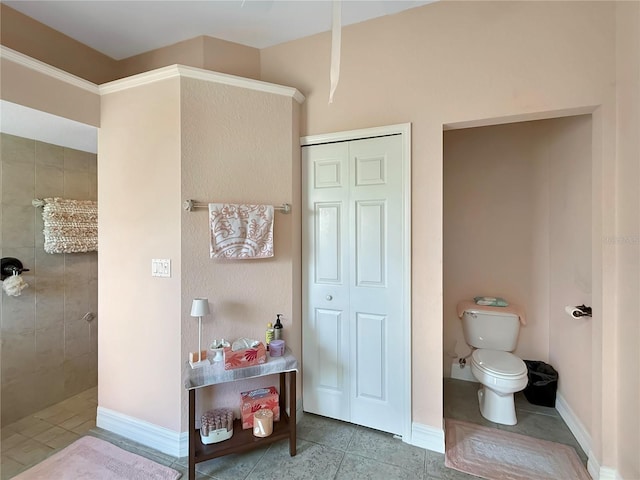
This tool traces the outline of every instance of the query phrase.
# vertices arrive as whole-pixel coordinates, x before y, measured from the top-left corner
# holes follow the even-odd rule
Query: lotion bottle
[[[277,317],[275,325],[273,326],[274,330],[274,339],[278,340],[282,339],[282,334],[283,326],[281,322],[280,318],[282,314],[277,314]]]
[[[265,336],[266,344],[266,349],[269,350],[269,346],[270,342],[274,339],[274,330],[273,326],[271,322],[269,322],[268,324],[267,322],[267,327]]]

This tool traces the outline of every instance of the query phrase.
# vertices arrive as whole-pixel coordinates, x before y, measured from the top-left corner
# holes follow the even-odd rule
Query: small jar
[[[278,357],[284,355],[285,348],[285,344],[284,340],[272,340],[270,344],[270,356],[273,357]]]

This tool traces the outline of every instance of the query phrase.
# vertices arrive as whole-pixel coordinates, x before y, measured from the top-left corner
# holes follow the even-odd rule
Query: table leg
[[[290,425],[290,435],[289,442],[290,456],[296,456],[296,431],[297,427],[296,422],[296,371],[291,371],[289,374],[289,397],[290,413],[289,417]]]
[[[189,420],[188,424],[189,432],[189,451],[188,470],[189,480],[195,480],[195,464],[196,466],[195,451],[196,442],[195,433],[195,418],[196,414],[195,409],[195,389],[189,389]]]

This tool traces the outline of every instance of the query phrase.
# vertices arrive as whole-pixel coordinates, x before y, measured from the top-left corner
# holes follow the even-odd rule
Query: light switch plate
[[[157,277],[171,277],[171,263],[170,259],[152,259],[152,276]]]

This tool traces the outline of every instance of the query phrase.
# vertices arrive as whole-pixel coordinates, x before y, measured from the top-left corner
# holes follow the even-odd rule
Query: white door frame
[[[398,354],[404,365],[405,385],[403,393],[404,402],[402,442],[411,444],[412,420],[412,404],[411,400],[412,388],[411,324],[411,123],[400,124],[324,134],[305,136],[300,138],[300,145],[305,146],[354,140],[400,134],[402,138],[403,157],[402,162],[402,177],[404,193],[403,198],[403,214],[404,243],[402,252],[404,277],[403,281],[404,311],[403,321],[404,325],[404,345],[399,346]]]

